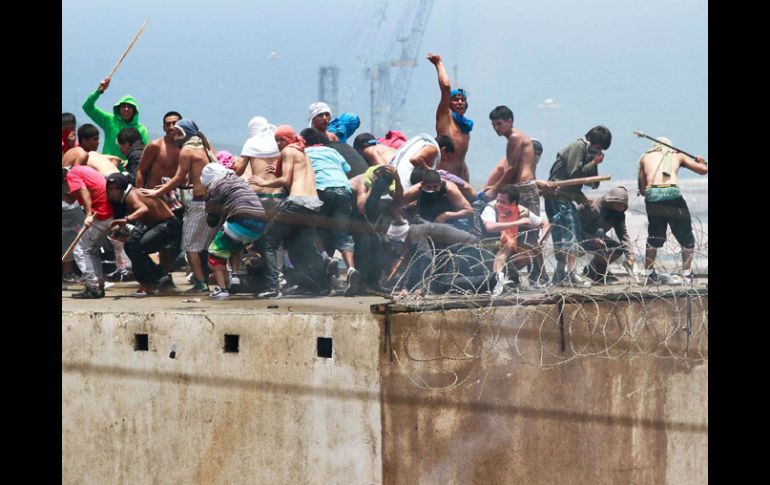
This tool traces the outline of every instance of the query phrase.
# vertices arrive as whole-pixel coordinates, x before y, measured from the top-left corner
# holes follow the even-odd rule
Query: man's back
[[[663,161],[665,154],[664,152],[656,151],[644,155],[641,160],[646,178],[647,186],[656,185],[670,184],[674,185],[678,184],[678,171],[685,156],[680,153],[670,153],[672,164],[670,172],[666,171],[662,169]]]
[[[290,189],[290,196],[304,196],[317,198],[316,183],[313,168],[307,156],[301,151],[291,146],[287,146],[282,152],[284,163],[292,163],[292,179]]]

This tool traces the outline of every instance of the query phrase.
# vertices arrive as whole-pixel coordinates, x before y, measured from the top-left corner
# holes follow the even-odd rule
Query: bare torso
[[[287,146],[281,153],[283,158],[284,168],[286,163],[291,163],[293,167],[293,171],[291,184],[289,191],[289,196],[305,196],[317,198],[317,192],[314,172],[311,162],[303,152],[291,146]]]
[[[139,169],[147,178],[142,181],[144,187],[152,188],[161,184],[163,177],[173,177],[176,172],[179,162],[180,149],[172,138],[163,137],[152,141],[145,150]],[[147,154],[147,159],[145,163],[145,154]],[[147,162],[147,166],[142,165]]]
[[[370,166],[375,165],[387,165],[391,161],[396,150],[392,147],[380,144],[377,144],[363,149],[366,159]]]
[[[670,175],[664,175],[660,167],[663,156],[663,152],[652,152],[642,157],[641,161],[646,178],[646,183],[648,187],[651,185],[674,184],[678,184],[678,171],[680,167],[682,155],[677,153],[673,154],[674,163]]]
[[[486,187],[492,186],[499,182],[501,177],[506,178],[501,183],[508,184],[506,183],[516,184],[530,181],[535,179],[536,173],[537,158],[535,154],[534,148],[529,137],[524,133],[514,129],[509,137],[507,137],[506,156],[501,159],[493,170],[487,182]],[[506,174],[506,168],[510,167],[510,171]]]
[[[180,153],[180,165],[189,163],[188,179],[193,188],[193,197],[201,197],[205,195],[206,191],[200,180],[201,173],[204,166],[209,163],[209,159],[204,148],[183,147]]]
[[[448,133],[438,133],[438,135],[446,135],[450,137],[454,144],[454,152],[445,154],[442,159],[437,168],[445,170],[469,182],[469,171],[465,159],[469,146],[470,134],[463,132],[452,118]]]
[[[257,175],[268,181],[273,181],[278,177],[273,173],[265,171],[268,166],[275,166],[281,156],[268,158],[244,157],[243,171],[236,170],[237,174],[242,176],[250,185],[255,192],[259,194],[274,194],[283,192],[284,189],[280,187],[263,187],[249,181],[251,175]]]

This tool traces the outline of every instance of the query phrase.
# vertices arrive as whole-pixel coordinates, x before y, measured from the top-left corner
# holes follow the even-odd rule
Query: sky
[[[598,124],[606,125],[614,136],[599,172],[620,180],[635,179],[638,158],[651,143],[632,134],[637,128],[653,136],[668,136],[678,148],[708,158],[708,10],[706,0],[663,1],[589,0],[492,1],[422,0],[422,5],[432,3],[398,127],[409,136],[423,132],[435,134],[435,111],[440,96],[435,69],[425,57],[428,52],[440,53],[454,86],[468,90],[468,117],[475,121],[467,157],[472,181],[483,181],[504,153],[505,142],[492,131],[488,114],[497,105],[507,105],[514,113],[514,127],[543,142],[545,149],[536,177],[546,179],[557,152]],[[62,111],[74,112],[80,125],[90,121],[79,106],[116,62],[146,18],[150,22],[114,76],[110,87],[96,105],[109,110],[121,95],[132,94],[139,102],[141,120],[153,138],[161,135],[161,118],[172,109],[195,121],[217,147],[238,152],[246,138],[247,122],[254,116],[265,116],[273,124],[292,124],[298,131],[307,125],[307,106],[319,98],[319,67],[334,64],[340,69],[339,109],[357,113],[363,121],[359,133],[370,129],[369,81],[363,76],[367,66],[398,59],[401,53],[396,38],[410,33],[414,16],[402,14],[419,0],[258,0],[133,0],[127,3],[110,0],[62,0]],[[386,5],[384,20],[375,14],[381,5]],[[700,177],[683,169],[682,177]],[[548,98],[554,106],[546,109]]]

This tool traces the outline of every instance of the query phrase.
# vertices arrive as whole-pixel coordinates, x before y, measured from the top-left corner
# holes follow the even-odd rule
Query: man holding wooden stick
[[[582,184],[564,184],[554,185],[554,182],[566,181],[598,175],[598,166],[604,159],[603,151],[610,147],[612,137],[609,128],[599,125],[589,130],[586,135],[567,146],[557,154],[557,158],[551,169],[549,179],[544,192],[546,213],[552,226],[552,235],[557,265],[551,282],[556,285],[588,288],[592,284],[575,271],[577,256],[580,247],[578,239],[583,234],[575,203],[585,203],[587,199],[582,192]],[[595,189],[600,185],[598,181],[587,185]],[[548,190],[556,187],[555,191]]]
[[[84,226],[88,228],[78,242],[74,250],[75,260],[81,271],[85,289],[81,292],[72,294],[72,298],[81,299],[91,299],[104,297],[104,285],[105,281],[100,254],[100,248],[107,238],[110,223],[113,217],[113,211],[107,199],[105,177],[94,169],[87,166],[78,165],[69,170],[62,168],[62,197],[70,196],[78,201],[85,211]]]

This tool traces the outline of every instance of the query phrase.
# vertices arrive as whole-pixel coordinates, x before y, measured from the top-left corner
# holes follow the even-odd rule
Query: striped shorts
[[[207,249],[218,229],[209,227],[206,222],[205,201],[191,201],[184,214],[183,220],[182,237],[182,250],[185,252],[201,252]]]

